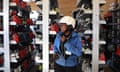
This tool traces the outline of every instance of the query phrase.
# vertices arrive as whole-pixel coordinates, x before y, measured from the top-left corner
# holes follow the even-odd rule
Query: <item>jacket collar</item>
[[[78,34],[74,31],[72,31],[72,37],[76,37],[77,35]],[[57,33],[59,34],[60,37],[62,34],[62,32]]]

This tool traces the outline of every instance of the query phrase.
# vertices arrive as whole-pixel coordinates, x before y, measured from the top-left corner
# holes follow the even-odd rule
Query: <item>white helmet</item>
[[[68,25],[72,25],[74,29],[75,27],[75,19],[73,17],[69,16],[65,16],[60,19],[59,23],[66,23]]]

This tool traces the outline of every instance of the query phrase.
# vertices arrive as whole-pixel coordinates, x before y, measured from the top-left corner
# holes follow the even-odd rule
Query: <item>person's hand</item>
[[[66,37],[64,36],[65,35],[61,36],[61,42],[65,42],[66,41]]]
[[[54,53],[56,54],[53,54],[53,59],[55,60],[59,58],[58,54]]]

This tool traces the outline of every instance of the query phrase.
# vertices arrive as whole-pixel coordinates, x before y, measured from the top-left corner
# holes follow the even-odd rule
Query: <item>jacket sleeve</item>
[[[54,53],[58,53],[59,52],[57,46],[58,46],[58,42],[59,38],[58,39],[59,35],[57,34],[55,39],[54,42],[53,49]]]
[[[75,43],[73,44],[74,43],[70,41],[65,43],[64,47],[70,52],[75,55],[77,56],[81,56],[82,52],[82,47],[81,38],[78,34],[77,38],[75,38]]]

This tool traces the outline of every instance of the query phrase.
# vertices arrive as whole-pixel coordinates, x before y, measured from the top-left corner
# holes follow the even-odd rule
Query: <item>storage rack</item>
[[[35,34],[35,38],[33,40],[33,45],[38,48],[36,49],[35,47],[36,50],[39,49],[40,49],[40,54],[42,51],[42,55],[40,55],[40,56],[36,54],[37,53],[39,52],[35,51],[35,56],[34,55],[34,53],[32,53],[34,57],[35,60],[35,64],[39,66],[37,67],[42,67],[41,71],[44,72],[48,72],[48,66],[49,68],[48,63],[48,52],[49,54],[48,49],[48,15],[49,11],[48,13],[49,8],[48,10],[49,6],[48,8],[49,4],[47,0],[36,0],[36,4],[40,4],[42,6],[41,10],[42,16],[42,20],[37,20],[34,25],[31,26],[31,27],[33,30],[34,33],[34,28],[37,27],[38,29],[38,33],[39,31],[42,32],[42,38]]]
[[[106,48],[107,46],[107,50],[109,53],[105,54],[109,56],[108,57],[107,61],[109,62],[109,61],[113,63],[111,64],[108,63],[108,64],[114,72],[119,72],[120,71],[119,68],[120,68],[119,61],[120,61],[119,48],[120,43],[119,38],[119,34],[120,28],[119,30],[120,24],[119,26],[120,22],[120,6],[118,1],[116,4],[117,6],[113,8],[111,8],[113,7],[109,8],[109,13],[111,13],[111,15],[106,18],[107,25],[106,26],[106,31],[107,29],[106,33],[107,39],[106,38],[107,44]]]
[[[87,9],[83,9],[81,5],[81,8],[76,9],[78,10],[82,10],[85,11],[83,13],[82,15],[82,11],[81,12],[81,14],[79,14],[84,16],[81,18],[88,18],[86,17],[91,18],[92,22],[91,20],[92,24],[92,29],[91,27],[84,29],[83,30],[84,34],[83,32],[83,37],[84,39],[87,35],[87,37],[92,36],[92,42],[91,42],[90,41],[89,46],[90,44],[91,43],[92,46],[92,48],[91,48],[90,47],[87,49],[86,47],[85,51],[83,46],[83,53],[86,57],[87,56],[89,55],[89,58],[87,57],[89,61],[91,61],[93,61],[88,63],[92,65],[92,72],[98,72],[99,70],[99,65],[105,64],[105,61],[100,61],[99,58],[99,51],[100,45],[105,45],[106,44],[105,40],[100,40],[99,37],[99,31],[100,27],[99,29],[100,24],[105,24],[107,23],[103,20],[100,20],[100,13],[101,9],[100,11],[100,6],[105,4],[107,2],[104,0],[91,0],[92,2],[92,10],[88,9],[87,11]],[[90,55],[91,56],[92,56],[92,60],[91,59]],[[90,49],[91,50],[87,50],[89,49],[90,48]],[[86,19],[82,19],[84,20]],[[85,25],[84,23],[83,25]]]
[[[15,42],[10,40],[9,37],[9,33],[10,33],[9,29],[10,25],[14,25],[12,26],[17,25],[13,22],[9,22],[9,9],[11,5],[14,6],[16,5],[14,3],[10,3],[9,0],[1,0],[4,2],[0,3],[3,5],[3,8],[0,8],[3,10],[0,12],[1,22],[3,19],[3,23],[0,24],[2,24],[1,27],[3,24],[3,28],[1,29],[4,29],[0,31],[1,41],[2,42],[4,42],[0,44],[0,46],[2,46],[0,49],[0,54],[1,52],[0,56],[0,58],[2,54],[4,57],[2,57],[3,59],[3,68],[1,64],[0,67],[0,72],[9,72],[11,71],[10,66],[10,61],[11,63],[10,58],[10,54],[11,56],[10,51],[10,45],[13,44],[15,45],[16,44]],[[39,25],[42,24],[43,38],[43,40],[39,41],[38,42],[35,38],[35,46],[36,44],[38,45],[42,45],[42,56],[43,58],[36,63],[39,64],[39,63],[42,64],[42,72],[48,72],[49,66],[48,61],[49,57],[48,56],[49,52],[48,47],[48,23],[49,25],[48,20],[48,12],[49,14],[48,10],[49,11],[48,7],[49,9],[49,4],[48,0],[38,0],[42,2],[39,3],[42,4],[42,16],[43,14],[42,19],[42,21],[38,21],[35,23]],[[17,70],[22,70],[19,68],[21,68],[19,65],[18,69],[14,69],[14,72],[19,71]],[[3,37],[3,41],[2,40]]]

